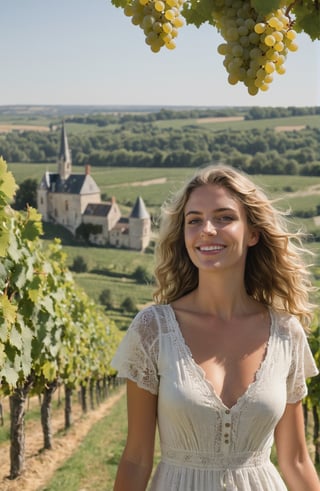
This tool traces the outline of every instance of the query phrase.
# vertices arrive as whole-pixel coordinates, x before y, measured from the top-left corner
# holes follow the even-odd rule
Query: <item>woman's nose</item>
[[[216,233],[216,229],[212,221],[208,220],[204,223],[204,224],[202,232],[208,235],[215,235]]]

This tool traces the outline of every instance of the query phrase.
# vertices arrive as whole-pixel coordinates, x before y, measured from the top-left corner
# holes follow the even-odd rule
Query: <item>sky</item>
[[[0,105],[28,104],[32,105],[153,105],[165,107],[176,106],[320,106],[320,41],[313,42],[304,33],[298,36],[299,51],[288,53],[286,64],[286,74],[276,76],[268,91],[254,96],[249,96],[244,85],[230,86],[227,82],[227,73],[222,63],[224,58],[216,52],[217,47],[223,40],[214,27],[205,24],[198,29],[193,26],[185,26],[180,30],[175,51],[164,49],[155,55],[144,42],[144,34],[140,28],[132,25],[121,9],[115,8],[109,0],[0,0],[1,24],[0,63]]]

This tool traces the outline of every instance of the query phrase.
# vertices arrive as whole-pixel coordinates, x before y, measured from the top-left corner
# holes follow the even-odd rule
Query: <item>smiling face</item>
[[[184,212],[184,237],[186,249],[193,264],[201,271],[228,269],[244,271],[246,256],[248,247],[255,245],[258,241],[258,233],[248,227],[245,211],[241,203],[235,199],[229,191],[223,187],[215,185],[207,184],[193,190],[186,204]]]

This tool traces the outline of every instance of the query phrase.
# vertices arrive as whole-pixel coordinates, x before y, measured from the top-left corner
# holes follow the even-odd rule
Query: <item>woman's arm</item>
[[[121,458],[115,482],[114,491],[145,491],[151,474],[153,464],[157,409],[157,397],[149,392],[138,387],[136,383],[129,380],[127,382],[127,399],[128,427],[127,442]]]
[[[287,404],[285,411],[276,428],[275,435],[275,441],[277,452],[279,466],[285,481],[290,491],[320,491],[320,482],[313,464],[309,455],[305,437],[304,419],[301,401],[294,404]]]

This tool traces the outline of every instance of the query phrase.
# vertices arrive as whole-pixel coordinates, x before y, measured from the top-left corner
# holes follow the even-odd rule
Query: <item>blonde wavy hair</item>
[[[170,303],[195,289],[198,284],[198,270],[190,260],[184,242],[184,212],[185,206],[193,190],[207,184],[217,185],[228,190],[235,199],[243,205],[249,226],[259,232],[259,242],[248,249],[244,279],[247,292],[252,298],[265,305],[296,315],[306,330],[311,323],[314,306],[309,300],[309,294],[315,289],[312,284],[309,269],[305,261],[305,255],[308,251],[303,245],[302,240],[305,234],[289,231],[289,223],[284,213],[277,210],[261,189],[242,173],[232,168],[222,165],[215,165],[201,169],[161,208],[160,226],[155,258],[156,263],[155,268],[156,288],[153,299],[157,303]]]

